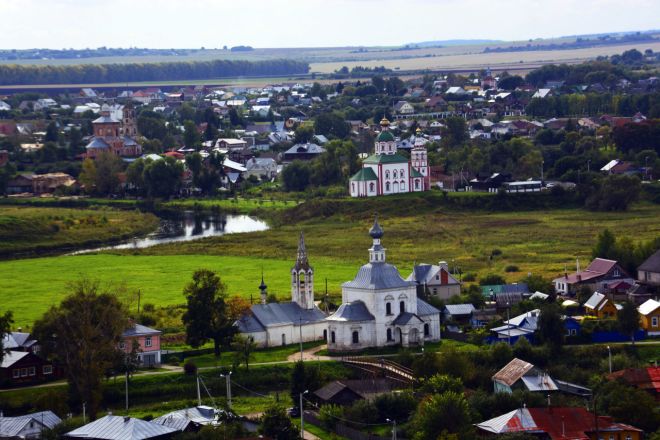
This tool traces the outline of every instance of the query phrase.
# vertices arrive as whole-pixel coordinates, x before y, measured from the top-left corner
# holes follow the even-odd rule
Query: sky
[[[453,39],[477,39],[522,40],[582,34],[655,29],[660,29],[660,0],[502,0],[190,0],[0,0],[0,49],[128,47],[171,48],[219,48],[223,46],[248,45],[255,47],[316,47],[397,45],[414,42]]]

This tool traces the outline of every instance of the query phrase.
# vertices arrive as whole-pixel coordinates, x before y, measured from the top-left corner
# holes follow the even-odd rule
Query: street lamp
[[[393,424],[392,433],[392,440],[397,440],[396,424],[396,420],[387,418],[386,421]]]
[[[506,302],[507,310],[507,334],[508,344],[511,345],[510,328],[510,319],[509,315],[510,305],[509,301]]]
[[[608,356],[609,372],[611,375],[612,371],[612,358],[611,349],[609,345],[607,347],[608,352]]]
[[[303,400],[303,395],[308,393],[310,391],[308,390],[303,391],[305,392],[300,393],[299,397],[300,401],[299,403],[300,417],[301,431],[300,435],[301,439],[304,439],[304,421]]]

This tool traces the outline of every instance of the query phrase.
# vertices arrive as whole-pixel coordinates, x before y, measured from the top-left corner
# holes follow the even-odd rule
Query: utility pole
[[[83,402],[82,405],[83,421],[83,425],[86,424],[86,402]]]
[[[608,356],[609,372],[611,375],[612,371],[612,358],[611,349],[609,345],[607,347],[608,352]]]
[[[129,403],[129,397],[128,390],[129,376],[128,359],[128,355],[125,354],[125,368],[126,372],[125,383],[125,409],[128,415]]]
[[[392,431],[392,440],[397,440],[397,430],[396,425],[397,427],[396,420],[386,419],[387,422],[392,422],[393,426]]]
[[[224,377],[226,380],[226,394],[227,408],[230,409],[232,404],[231,399],[231,382],[230,375],[233,373],[230,371],[226,374],[220,374],[220,377]]]
[[[140,313],[141,293],[141,292],[139,288],[137,294],[138,298],[137,311],[138,317]]]
[[[304,439],[304,420],[303,399],[303,395],[308,393],[310,391],[308,390],[303,391],[305,392],[300,393],[299,398],[300,399],[299,404],[300,414],[301,430],[301,434],[300,432],[301,439]]]
[[[198,406],[201,406],[202,403],[201,400],[200,383],[199,376],[197,373],[196,378],[197,394]]]
[[[507,304],[507,337],[509,346],[511,345],[510,330],[510,319],[509,315],[510,311],[510,305],[508,301],[507,300],[506,306]]]

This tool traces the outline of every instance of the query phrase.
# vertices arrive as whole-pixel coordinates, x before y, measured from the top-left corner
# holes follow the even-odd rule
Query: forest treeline
[[[121,64],[47,65],[0,65],[0,85],[79,84],[114,83],[152,81],[166,81],[208,79],[224,77],[253,76],[276,76],[307,73],[309,69],[309,64],[305,62],[287,59],[277,59],[260,61],[228,60],[221,60],[198,62],[129,63]]]

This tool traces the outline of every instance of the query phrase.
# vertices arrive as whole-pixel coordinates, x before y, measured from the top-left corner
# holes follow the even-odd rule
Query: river
[[[221,236],[227,234],[263,231],[268,229],[266,222],[250,216],[242,215],[212,213],[202,213],[190,211],[182,211],[164,214],[159,214],[160,224],[157,230],[145,236],[133,238],[115,245],[84,249],[73,252],[67,255],[76,255],[104,250],[119,249],[140,249],[166,243],[189,241],[215,236]]]

